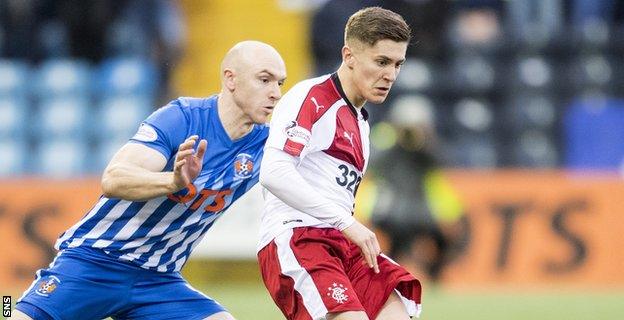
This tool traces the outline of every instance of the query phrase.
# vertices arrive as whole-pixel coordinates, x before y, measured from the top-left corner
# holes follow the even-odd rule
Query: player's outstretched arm
[[[179,146],[174,163],[174,170],[170,172],[162,172],[168,160],[159,152],[142,144],[128,143],[117,152],[104,171],[101,184],[104,196],[111,198],[119,198],[132,201],[144,201],[179,191],[194,180],[201,170],[203,159],[207,144],[205,140],[200,141],[196,153],[194,147],[198,137],[194,136],[188,138]]]

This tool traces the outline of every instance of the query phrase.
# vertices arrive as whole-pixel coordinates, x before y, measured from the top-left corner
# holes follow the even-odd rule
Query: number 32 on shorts
[[[362,179],[361,175],[360,175],[354,170],[350,170],[348,166],[342,164],[337,167],[341,171],[339,176],[335,178],[338,185],[344,187],[355,195]]]

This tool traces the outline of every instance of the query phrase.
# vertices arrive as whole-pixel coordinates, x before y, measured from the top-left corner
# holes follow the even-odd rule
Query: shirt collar
[[[356,109],[351,102],[347,97],[343,89],[339,78],[336,71],[331,75],[331,79],[341,97],[344,99],[352,113],[357,117],[358,117],[357,107]],[[367,121],[369,117],[369,115],[367,111],[363,106],[360,110],[360,112],[364,120]]]

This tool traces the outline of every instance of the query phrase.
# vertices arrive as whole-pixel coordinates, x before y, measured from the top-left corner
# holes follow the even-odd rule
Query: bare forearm
[[[119,198],[132,201],[143,201],[173,193],[181,189],[174,184],[173,172],[153,172],[145,169],[132,166],[117,165],[113,165],[104,172],[102,179],[102,187],[104,196],[111,198]]]

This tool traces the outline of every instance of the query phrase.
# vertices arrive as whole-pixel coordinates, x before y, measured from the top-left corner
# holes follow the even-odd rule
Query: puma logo
[[[314,103],[316,107],[316,113],[318,113],[320,109],[325,108],[325,106],[321,105],[319,105],[316,99],[314,98],[316,97],[312,97],[311,100]]]
[[[344,130],[343,135],[347,140],[349,140],[350,143],[352,147],[354,146],[353,141],[353,133],[348,133],[346,130],[345,132]]]

